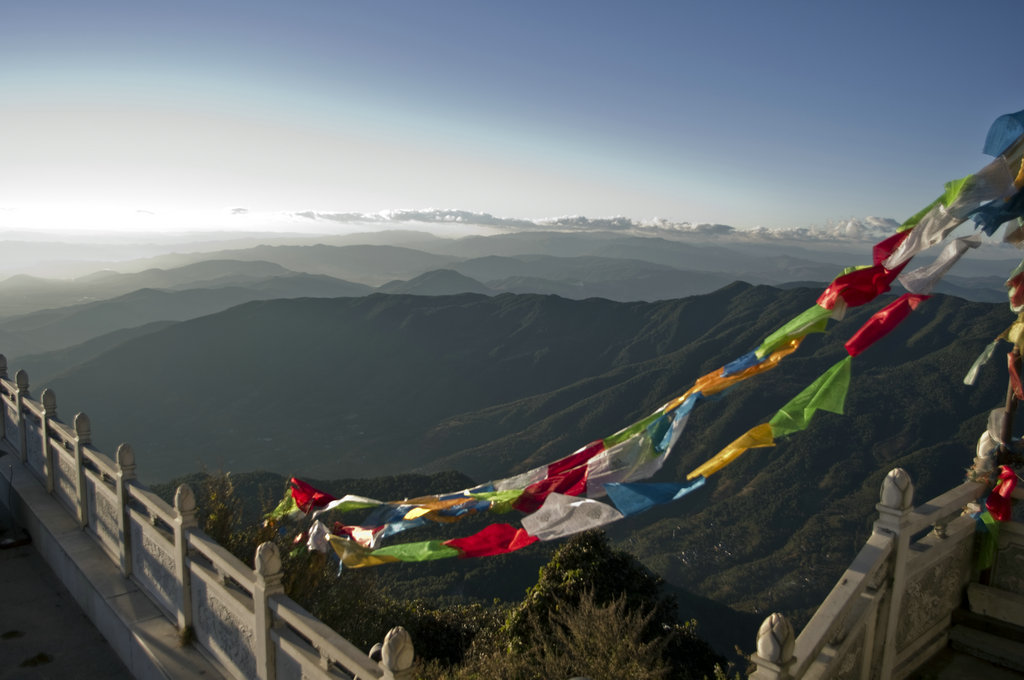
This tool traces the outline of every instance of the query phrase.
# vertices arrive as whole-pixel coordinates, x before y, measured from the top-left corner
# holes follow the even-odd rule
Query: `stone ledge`
[[[13,506],[7,509],[32,538],[33,545],[87,616],[105,638],[134,677],[142,679],[174,679],[186,677],[219,678],[230,677],[219,665],[209,659],[193,646],[179,647],[177,629],[131,580],[124,578],[99,544],[83,530],[58,500],[48,494],[30,470],[22,464],[10,447],[3,443],[0,472],[10,486],[10,493],[0,494],[0,504]]]
[[[967,593],[971,611],[978,614],[1019,627],[1024,626],[1024,596],[1011,592],[975,583],[968,585]]]
[[[1013,641],[982,631],[957,624],[949,632],[950,644],[953,649],[990,662],[1019,672],[1024,671],[1024,643]]]

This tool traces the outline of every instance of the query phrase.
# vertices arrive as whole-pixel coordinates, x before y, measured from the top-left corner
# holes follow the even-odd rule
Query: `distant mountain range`
[[[804,285],[817,286],[832,279],[850,261],[848,252],[810,252],[796,246],[734,244],[727,246],[607,233],[572,234],[548,232],[533,232],[443,240],[416,233],[391,234],[379,240],[416,244],[417,248],[392,244],[310,245],[263,245],[231,250],[172,254],[124,263],[69,280],[16,275],[0,281],[0,342],[10,358],[26,358],[38,353],[69,348],[105,334],[162,321],[179,321],[214,313],[247,301],[286,298],[358,297],[373,292],[420,295],[529,293],[578,299],[599,298],[626,302],[667,300],[708,293],[736,281],[784,286]],[[1002,283],[1013,262],[980,261],[945,278],[938,291],[977,301],[1000,301],[1006,298]]]
[[[772,330],[813,304],[823,285],[848,265],[866,263],[871,252],[827,243],[699,242],[614,232],[570,233],[539,231],[447,240],[415,232],[383,232],[364,242],[348,237],[252,242],[101,265],[73,280],[17,276],[0,281],[0,347],[12,369],[27,369],[34,394],[53,388],[64,421],[82,409],[91,416],[97,446],[111,453],[122,440],[134,445],[143,482],[160,482],[205,468],[330,479],[456,472],[480,482],[549,462],[640,418],[708,372],[754,348]],[[610,526],[611,535],[679,588],[755,615],[783,609],[799,619],[827,593],[868,532],[881,476],[895,464],[910,470],[920,501],[960,480],[989,410],[1003,401],[1006,374],[993,363],[972,389],[961,378],[981,348],[1010,323],[1002,282],[1017,260],[1001,252],[969,254],[940,285],[940,292],[855,362],[846,416],[819,414],[810,428],[769,449],[750,451],[692,497]],[[825,336],[813,336],[777,369],[699,407],[657,481],[677,480],[748,428],[762,421],[844,354],[841,343],[879,304],[854,309]],[[431,592],[488,598],[495,569],[486,561],[451,578],[440,566],[407,575],[408,582]],[[542,558],[510,556],[534,570]]]
[[[136,448],[140,478],[151,484],[201,469],[258,470],[323,479],[455,470],[481,482],[549,462],[638,419],[691,385],[694,379],[753,349],[771,331],[814,303],[818,289],[784,289],[735,283],[709,294],[650,303],[515,294],[426,296],[378,293],[356,298],[259,300],[177,323],[158,323],[33,359],[32,393],[51,387],[64,420],[83,409],[91,416],[96,444],[107,452],[127,440]],[[845,417],[820,412],[808,430],[783,440],[775,448],[750,451],[691,497],[610,526],[611,534],[675,585],[745,611],[806,613],[831,586],[868,532],[881,478],[895,464],[909,469],[921,500],[961,480],[989,410],[1002,403],[1006,375],[994,363],[971,389],[961,379],[978,352],[1012,320],[1005,306],[936,295],[897,329],[855,360]],[[879,305],[855,309],[824,336],[812,336],[774,372],[742,384],[697,408],[667,465],[653,481],[677,480],[748,428],[763,421],[844,354],[842,343]]]

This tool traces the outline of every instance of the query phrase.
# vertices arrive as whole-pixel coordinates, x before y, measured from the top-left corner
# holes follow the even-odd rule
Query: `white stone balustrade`
[[[336,678],[406,680],[412,677],[413,648],[407,632],[399,626],[385,638],[383,659],[377,663],[286,596],[281,585],[281,562],[274,543],[259,545],[253,570],[247,567],[197,527],[195,497],[188,485],[177,488],[172,508],[136,480],[134,451],[127,443],[118,447],[114,460],[91,446],[91,424],[84,414],[75,415],[72,428],[58,420],[56,395],[45,389],[37,402],[30,395],[28,374],[18,370],[13,381],[8,378],[6,358],[0,354],[0,440],[18,454],[24,466],[98,544],[124,578],[130,579],[150,598],[186,639],[190,638],[231,677],[245,679]]]
[[[763,623],[752,660],[757,667],[751,677],[760,680],[847,678],[884,680],[906,678],[947,644],[952,613],[961,603],[971,577],[976,521],[963,509],[989,490],[983,482],[969,481],[915,508],[912,504],[913,486],[905,470],[893,469],[882,483],[877,519],[869,539],[796,640],[791,640],[792,630],[781,614],[773,614]]]

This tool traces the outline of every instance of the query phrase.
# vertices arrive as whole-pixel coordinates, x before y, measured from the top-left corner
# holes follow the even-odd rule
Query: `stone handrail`
[[[91,425],[85,414],[76,414],[71,427],[57,419],[55,394],[44,389],[38,402],[30,396],[28,375],[22,370],[9,380],[6,358],[0,354],[0,437],[18,453],[22,462],[104,550],[125,577],[131,579],[176,626],[183,639],[191,639],[231,677],[273,680],[277,678],[350,678],[362,680],[402,680],[412,677],[413,648],[407,632],[394,628],[384,641],[381,662],[374,661],[285,595],[281,583],[281,563],[275,543],[260,544],[252,570],[197,528],[195,495],[187,485],[178,486],[172,508],[136,480],[134,451],[126,443],[118,447],[114,460],[91,446]]]
[[[775,613],[765,620],[758,634],[757,650],[751,659],[757,667],[751,677],[757,680],[829,678],[905,678],[946,644],[952,613],[959,606],[971,575],[971,560],[976,522],[963,508],[986,492],[986,484],[970,480],[917,507],[912,507],[913,486],[906,472],[895,468],[884,479],[877,509],[879,514],[868,541],[797,638],[785,617]]]

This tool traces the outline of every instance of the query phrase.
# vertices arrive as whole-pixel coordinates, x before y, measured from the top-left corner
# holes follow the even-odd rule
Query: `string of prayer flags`
[[[371,509],[362,526],[336,523],[332,533],[318,520],[309,542],[321,550],[329,543],[345,567],[363,567],[392,562],[495,555],[516,550],[541,540],[554,540],[677,500],[703,486],[708,476],[722,469],[750,449],[775,446],[775,440],[806,428],[818,409],[842,414],[849,388],[852,359],[890,332],[923,301],[966,251],[981,244],[981,233],[951,241],[932,264],[907,272],[902,271],[916,254],[943,241],[955,228],[970,218],[982,232],[991,235],[1000,224],[1024,217],[1024,115],[1023,111],[997,118],[986,136],[985,151],[996,158],[977,173],[945,183],[943,194],[902,224],[898,231],[872,247],[871,265],[846,269],[820,294],[816,304],[768,335],[756,349],[697,379],[691,388],[650,415],[604,439],[592,442],[556,462],[460,492],[385,503],[351,495],[337,500],[293,478],[290,495],[270,516],[280,517],[313,512],[314,517],[333,510]],[[659,471],[686,424],[692,409],[703,399],[720,394],[740,382],[776,367],[781,360],[796,350],[807,334],[825,332],[829,318],[841,320],[847,308],[867,304],[890,289],[897,277],[908,292],[878,311],[844,344],[847,355],[786,404],[767,422],[750,429],[688,475],[686,483],[637,483]],[[510,524],[492,523],[473,535],[445,541],[434,540],[378,547],[383,538],[426,523],[449,523],[483,512],[507,512],[512,510],[522,511],[521,529]],[[970,384],[1001,338],[1024,345],[1024,261],[1006,281],[1011,308],[1022,317],[983,352],[964,380]],[[1008,478],[994,495],[1008,500]],[[610,504],[596,500],[607,495]],[[1018,375],[1016,389],[1023,392]]]

